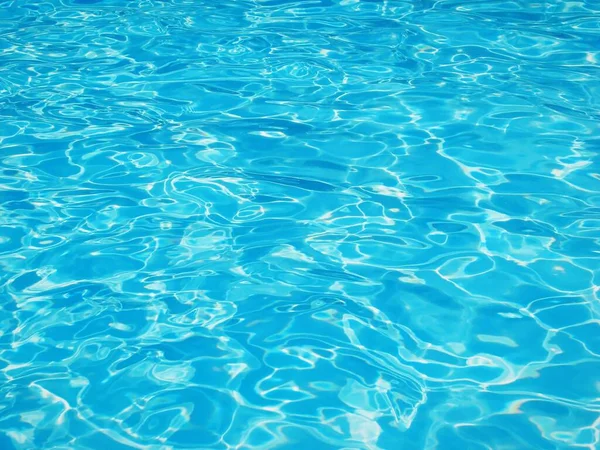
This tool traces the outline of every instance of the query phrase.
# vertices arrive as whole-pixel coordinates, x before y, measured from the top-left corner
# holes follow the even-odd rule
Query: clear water
[[[458,0],[366,1],[362,0],[248,1],[1,0],[0,5],[0,299],[0,449],[522,449],[597,448],[600,444],[600,259],[600,1]]]

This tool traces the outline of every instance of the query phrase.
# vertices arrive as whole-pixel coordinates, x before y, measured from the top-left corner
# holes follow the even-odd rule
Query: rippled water
[[[0,449],[518,449],[597,448],[600,444],[600,280],[600,2],[595,0],[531,2],[527,0],[298,1],[0,0],[0,331]]]

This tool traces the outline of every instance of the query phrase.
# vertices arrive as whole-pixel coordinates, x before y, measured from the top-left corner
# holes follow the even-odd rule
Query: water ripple
[[[448,0],[435,1],[291,0],[194,1],[190,0],[49,0],[38,4],[17,0],[0,0],[0,384],[0,448],[5,449],[353,448],[368,449],[597,448],[600,444],[599,368],[600,144],[598,133],[600,86],[600,6],[596,1]]]

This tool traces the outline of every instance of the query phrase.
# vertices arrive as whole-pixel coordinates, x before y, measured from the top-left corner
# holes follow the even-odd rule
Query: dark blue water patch
[[[17,202],[28,199],[30,195],[29,192],[21,190],[0,190],[0,204],[8,202]]]
[[[16,450],[12,442],[12,439],[7,436],[4,432],[0,432],[0,447],[4,450]]]
[[[553,242],[550,247],[554,251],[560,254],[567,255],[573,258],[590,258],[595,259],[600,253],[600,241],[593,235],[587,238],[581,238],[570,236],[565,236]],[[600,231],[596,231],[596,237],[600,232]]]
[[[22,239],[26,234],[25,230],[24,230],[19,227],[2,226],[0,229],[0,253],[12,252],[18,249],[22,244]]]
[[[557,235],[551,228],[544,224],[531,220],[511,219],[504,221],[497,221],[493,223],[496,226],[512,233],[518,234],[550,237]]]

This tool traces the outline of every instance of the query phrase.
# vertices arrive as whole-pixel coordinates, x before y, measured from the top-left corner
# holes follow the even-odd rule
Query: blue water
[[[458,0],[367,1],[363,0],[170,0],[0,0],[0,449],[156,449],[469,449],[600,449],[600,1]]]

